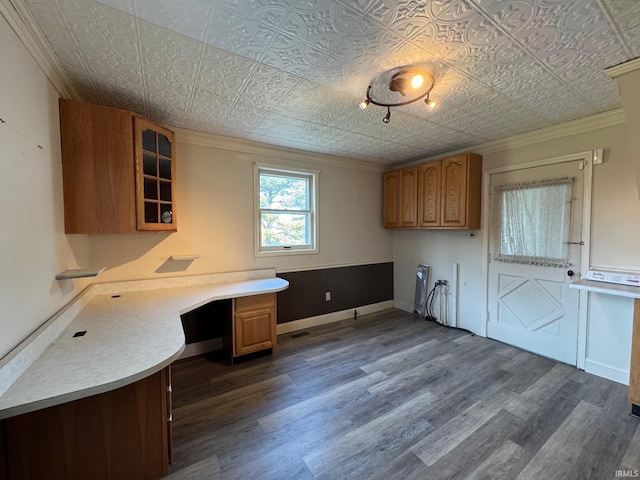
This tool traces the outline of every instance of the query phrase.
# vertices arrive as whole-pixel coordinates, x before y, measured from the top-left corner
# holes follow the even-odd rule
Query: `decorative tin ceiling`
[[[615,84],[602,70],[640,56],[640,0],[128,0],[24,0],[82,99],[93,102],[131,109],[166,125],[389,165],[450,152],[621,107]],[[420,62],[429,66],[437,82],[430,96],[439,102],[435,110],[426,109],[422,102],[393,110],[390,124],[381,122],[386,110],[372,105],[364,111],[357,108],[371,79],[388,68]]]

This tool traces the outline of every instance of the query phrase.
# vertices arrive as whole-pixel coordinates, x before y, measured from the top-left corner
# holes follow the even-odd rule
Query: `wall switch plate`
[[[325,292],[325,299],[326,301],[330,301],[331,299],[331,292]]]
[[[603,149],[595,149],[593,152],[593,164],[596,165],[602,164],[604,159],[603,156]]]

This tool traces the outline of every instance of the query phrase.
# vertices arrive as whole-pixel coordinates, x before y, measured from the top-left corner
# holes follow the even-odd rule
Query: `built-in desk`
[[[629,398],[632,408],[632,413],[640,417],[640,287],[631,286],[587,280],[583,279],[570,284],[570,288],[579,289],[599,293],[617,296],[621,296],[635,299],[634,300],[632,342],[629,385]]]
[[[12,383],[0,397],[0,419],[4,419],[0,433],[0,478],[12,467],[19,478],[37,478],[41,472],[66,478],[102,478],[106,476],[126,478],[158,478],[165,474],[170,448],[170,364],[183,352],[185,341],[180,315],[211,302],[226,299],[259,298],[286,289],[289,282],[278,277],[241,279],[247,276],[230,274],[222,277],[218,275],[92,285],[75,301],[83,304],[59,336],[53,340]],[[31,346],[56,326],[54,322],[27,343],[3,368],[17,369]],[[130,470],[121,470],[142,462],[149,463]]]

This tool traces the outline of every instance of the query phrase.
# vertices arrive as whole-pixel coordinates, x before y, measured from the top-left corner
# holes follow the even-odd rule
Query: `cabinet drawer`
[[[270,293],[268,294],[255,295],[249,296],[236,298],[235,301],[235,308],[234,306],[236,312],[249,310],[253,310],[262,308],[267,307],[274,307],[276,300],[276,293]]]

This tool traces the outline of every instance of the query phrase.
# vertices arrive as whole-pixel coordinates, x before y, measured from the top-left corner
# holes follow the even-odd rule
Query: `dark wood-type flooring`
[[[203,356],[176,362],[173,367],[174,462],[170,469],[170,478],[219,479],[467,479],[611,479],[636,476],[640,465],[640,419],[630,415],[627,387],[495,341],[414,318],[411,314],[396,310],[386,311],[281,336],[274,354],[234,365]]]

